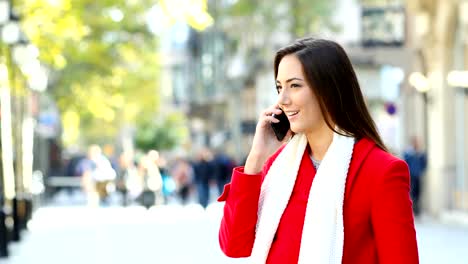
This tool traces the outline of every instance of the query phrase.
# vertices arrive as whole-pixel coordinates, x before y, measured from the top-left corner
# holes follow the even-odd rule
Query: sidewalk
[[[419,252],[420,262],[422,264],[434,264],[438,263],[457,264],[468,264],[468,226],[448,223],[442,223],[426,217],[426,218],[416,220],[416,226]]]
[[[205,210],[196,204],[181,206],[176,204],[154,207],[149,210],[136,206],[125,208],[120,207],[92,208],[80,206],[69,207],[61,206],[40,208],[36,213],[29,232],[23,233],[22,241],[10,247],[12,256],[7,260],[0,260],[0,263],[13,264],[45,263],[52,264],[95,264],[109,263],[114,264],[134,263],[143,264],[244,264],[248,262],[244,259],[229,259],[219,250],[217,234],[222,213],[222,203],[213,203]],[[429,218],[423,218],[416,221],[420,260],[421,264],[468,264],[468,227],[454,225],[442,224]]]

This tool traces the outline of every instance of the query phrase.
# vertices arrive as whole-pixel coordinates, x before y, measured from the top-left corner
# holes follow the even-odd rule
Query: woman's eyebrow
[[[292,78],[288,79],[287,78],[286,83],[296,80],[301,81],[304,81],[302,79],[295,77]],[[280,83],[280,81],[278,80],[275,81],[278,83]]]

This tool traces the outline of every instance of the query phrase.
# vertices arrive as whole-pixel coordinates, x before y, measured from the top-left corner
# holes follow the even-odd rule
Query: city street
[[[0,0],[0,264],[252,264],[249,258],[229,258],[221,251],[218,236],[224,204],[216,201],[230,181],[234,182],[229,202],[241,203],[262,186],[261,207],[266,239],[278,239],[278,252],[296,254],[292,249],[302,241],[300,260],[313,249],[318,249],[312,258],[333,259],[342,249],[343,228],[336,228],[344,215],[346,251],[341,262],[364,262],[365,256],[386,264],[409,264],[403,258],[417,260],[423,264],[468,264],[468,0],[333,0],[268,0],[102,0]],[[247,248],[234,236],[246,234],[251,223],[233,227],[228,253]],[[295,236],[306,206],[307,214],[313,218],[300,241]],[[290,256],[271,257],[280,264],[294,261]],[[411,209],[418,214],[413,227]],[[280,228],[270,227],[282,219]],[[257,216],[255,207],[249,216]],[[244,212],[234,205],[235,212]]]
[[[30,231],[23,233],[22,242],[10,246],[12,256],[7,260],[0,261],[7,264],[19,264],[42,263],[55,264],[110,263],[114,264],[127,263],[200,264],[247,263],[242,259],[229,259],[223,255],[218,246],[217,233],[223,205],[218,203],[208,207],[206,211],[194,203],[184,207],[176,204],[154,207],[149,210],[136,206],[128,208],[113,207],[103,208],[89,208],[82,206],[59,206],[42,208],[36,212],[34,219],[30,226]],[[426,264],[439,263],[462,264],[468,263],[468,228],[444,225],[428,220],[418,221],[417,226],[420,254],[420,263]]]

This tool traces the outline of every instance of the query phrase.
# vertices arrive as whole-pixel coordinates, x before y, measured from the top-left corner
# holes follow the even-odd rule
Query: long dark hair
[[[374,122],[370,115],[365,102],[354,70],[350,61],[343,48],[338,44],[329,40],[309,38],[297,39],[293,44],[282,48],[276,52],[274,63],[274,68],[275,80],[277,76],[279,64],[283,57],[290,54],[296,55],[301,63],[305,76],[307,82],[314,91],[327,126],[336,133],[346,136],[352,136],[358,139],[366,137],[374,141],[377,146],[386,151],[387,150],[377,130]],[[341,131],[335,130],[334,123]]]

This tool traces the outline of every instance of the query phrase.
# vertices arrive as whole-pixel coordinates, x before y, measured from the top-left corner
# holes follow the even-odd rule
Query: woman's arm
[[[222,250],[228,257],[246,257],[250,256],[255,236],[255,229],[257,218],[258,203],[262,179],[262,174],[251,175],[245,174],[242,167],[238,167],[233,170],[232,180],[230,184],[226,185],[223,193],[217,201],[225,201],[224,212],[219,232],[219,242]]]
[[[245,173],[244,167],[238,167],[234,168],[231,183],[226,185],[223,193],[218,199],[218,201],[225,201],[224,212],[219,232],[219,240],[222,251],[229,257],[246,257],[250,256],[254,241],[257,219],[258,205],[262,182],[273,162],[285,146],[278,149],[265,163],[260,173],[254,174]]]
[[[258,202],[260,194],[261,184],[264,176],[271,165],[272,161],[279,153],[278,151],[291,135],[291,131],[288,132],[288,136],[281,142],[277,140],[271,127],[271,123],[276,123],[280,121],[271,115],[283,113],[276,104],[262,112],[257,123],[256,130],[251,149],[246,161],[245,167],[234,168],[231,184],[226,185],[225,189],[218,201],[225,201],[224,213],[219,233],[219,240],[221,248],[226,255],[232,257],[245,257],[250,256],[255,237],[255,232],[257,220]]]
[[[379,260],[380,264],[392,263],[407,264],[418,264],[418,253],[411,199],[409,193],[410,187],[409,172],[406,163],[401,160],[394,160],[383,170],[383,174],[376,178],[376,187],[373,193],[372,210],[371,214],[372,220],[372,224],[375,235]]]

